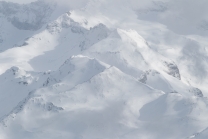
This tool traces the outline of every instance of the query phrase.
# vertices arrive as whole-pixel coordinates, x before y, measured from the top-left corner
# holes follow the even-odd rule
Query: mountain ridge
[[[206,86],[207,82],[207,65],[208,55],[206,49],[206,32],[193,28],[186,33],[186,29],[196,26],[195,22],[180,30],[182,22],[174,25],[164,21],[168,15],[174,14],[173,9],[181,2],[148,1],[139,7],[136,2],[132,0],[128,2],[124,0],[120,2],[116,0],[110,1],[96,0],[82,1],[78,3],[71,1],[74,6],[63,5],[54,1],[39,0],[28,4],[17,4],[0,1],[0,6],[4,5],[0,10],[0,85],[0,103],[2,107],[0,111],[0,138],[6,139],[25,138],[38,138],[42,139],[47,138],[55,139],[59,138],[86,139],[110,139],[115,138],[126,139],[139,137],[143,139],[190,138],[205,139],[207,134],[208,121],[206,117],[208,104],[207,97],[208,91]],[[179,17],[175,15],[171,20]],[[189,21],[188,17],[182,21]]]

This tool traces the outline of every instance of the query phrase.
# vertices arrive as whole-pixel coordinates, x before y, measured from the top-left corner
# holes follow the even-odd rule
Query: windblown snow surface
[[[9,0],[11,1],[0,1],[0,133],[0,139],[192,139],[208,139],[208,133],[208,50],[208,43],[207,39],[208,33],[208,19],[202,11],[207,8],[205,0],[198,1],[178,0],[163,0],[157,1],[145,0],[59,0],[41,0],[25,3]]]

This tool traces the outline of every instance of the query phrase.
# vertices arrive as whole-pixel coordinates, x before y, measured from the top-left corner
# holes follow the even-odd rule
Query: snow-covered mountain
[[[208,98],[207,79],[208,72],[207,31],[206,16],[202,15],[203,6],[202,2],[192,2],[181,10],[182,6],[187,0],[152,1],[120,0],[88,0],[74,1],[39,0],[26,4],[12,2],[0,1],[0,105],[0,139],[44,139],[48,138],[53,139],[140,139],[186,139],[191,138],[206,139],[208,135]],[[193,15],[197,20],[190,18],[191,10],[194,4],[200,16]]]

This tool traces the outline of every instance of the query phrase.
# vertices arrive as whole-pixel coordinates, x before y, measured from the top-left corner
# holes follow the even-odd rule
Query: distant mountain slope
[[[140,136],[143,138],[162,138],[175,137],[179,138],[186,137],[197,129],[199,125],[196,126],[196,119],[198,124],[204,123],[202,117],[206,115],[207,111],[200,112],[200,118],[198,114],[203,105],[207,105],[207,101],[203,98],[191,97],[193,95],[184,89],[187,89],[183,84],[183,91],[179,89],[180,93],[176,92],[165,93],[149,87],[114,67],[110,67],[96,60],[81,56],[76,56],[68,60],[62,65],[58,71],[54,72],[50,72],[45,75],[42,74],[41,78],[47,79],[43,84],[42,88],[36,90],[31,93],[11,111],[9,115],[3,119],[0,132],[1,137],[6,138],[46,138],[50,137],[55,139],[59,137],[64,138],[77,138],[81,137],[86,138],[94,138],[98,137],[111,138],[117,137],[124,138],[136,138]],[[178,81],[174,87],[182,86]],[[171,123],[171,127],[166,125]],[[169,132],[164,133],[165,129]],[[184,131],[182,134],[180,131]],[[162,130],[157,130],[159,128]]]
[[[206,139],[208,123],[207,77],[208,61],[206,30],[195,27],[206,19],[201,17],[199,21],[192,23],[186,28],[181,29],[180,22],[173,26],[173,22],[164,22],[170,18],[174,19],[179,17],[166,17],[171,13],[175,13],[174,9],[180,2],[166,1],[148,1],[139,5],[133,0],[128,1],[124,0],[119,1],[87,0],[80,1],[76,7],[76,1],[69,1],[73,4],[54,1],[40,0],[27,4],[19,4],[0,1],[0,105],[0,139],[14,139],[18,138],[25,139],[43,139],[48,138],[55,139],[59,138],[66,139],[139,139],[182,139],[189,138]],[[190,22],[183,13],[185,23]],[[188,33],[183,31],[188,29]]]

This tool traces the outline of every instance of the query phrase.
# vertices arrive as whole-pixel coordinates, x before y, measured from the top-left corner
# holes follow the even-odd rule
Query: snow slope
[[[196,27],[200,23],[196,22],[181,30],[181,22],[174,26],[165,21],[170,13],[175,14],[175,6],[180,2],[166,1],[148,1],[139,5],[134,0],[128,1],[124,0],[118,1],[89,0],[77,2],[73,1],[65,5],[61,2],[41,0],[27,4],[19,4],[0,1],[0,51],[0,105],[0,139],[14,139],[18,138],[25,139],[65,138],[80,139],[139,139],[181,139],[190,138],[205,139],[207,135],[208,122],[207,113],[208,100],[207,77],[208,61],[206,31]],[[184,16],[186,23],[190,21]]]

